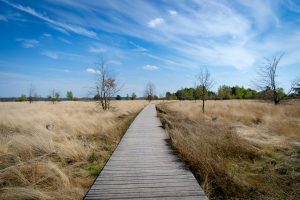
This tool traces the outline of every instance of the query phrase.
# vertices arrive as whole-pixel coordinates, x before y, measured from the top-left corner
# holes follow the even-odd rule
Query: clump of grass
[[[0,104],[0,199],[81,199],[87,191],[117,145],[128,126],[135,116],[147,103],[146,101],[113,101],[113,110],[104,112],[99,110],[94,102],[61,102],[54,105],[48,102],[36,102],[32,104],[12,102]],[[49,130],[46,127],[47,124],[53,124],[53,129]]]
[[[189,165],[194,174],[208,196],[213,199],[296,199],[300,197],[300,193],[297,189],[299,186],[300,174],[297,170],[300,160],[294,153],[298,150],[293,150],[285,139],[280,139],[275,145],[268,142],[257,142],[237,132],[240,126],[257,131],[264,130],[269,134],[274,137],[278,134],[291,138],[297,138],[291,133],[287,133],[273,132],[269,124],[279,116],[285,116],[287,120],[293,121],[298,115],[291,116],[280,107],[275,108],[280,113],[275,113],[268,107],[272,105],[257,102],[245,101],[238,102],[222,101],[209,101],[206,114],[201,113],[201,106],[197,103],[188,101],[186,102],[177,102],[161,104],[157,106],[159,112],[159,116],[171,139],[172,145]],[[299,131],[299,127],[294,127],[293,131]],[[270,138],[267,137],[259,140],[267,140]],[[292,109],[284,105],[281,106],[285,108]],[[275,116],[272,120],[271,115]],[[213,121],[212,118],[218,118]],[[239,110],[238,114],[235,110]],[[299,109],[294,106],[294,109]]]
[[[294,150],[296,153],[296,154],[300,156],[300,146],[294,146]]]

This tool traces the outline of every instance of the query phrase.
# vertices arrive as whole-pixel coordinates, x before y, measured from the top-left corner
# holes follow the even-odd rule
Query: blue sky
[[[182,87],[193,87],[196,81],[195,77],[199,71],[199,67],[207,67],[215,80],[214,91],[222,84],[232,85],[243,85],[247,87],[253,87],[252,82],[255,78],[257,70],[263,63],[265,58],[285,53],[280,65],[278,81],[286,90],[290,83],[300,72],[300,1],[284,0],[219,1],[203,0],[176,1],[112,0],[104,1],[55,0],[33,1],[0,0],[0,97],[18,96],[28,93],[30,83],[34,85],[38,94],[42,96],[48,96],[53,88],[64,96],[69,89],[78,97],[87,96],[96,79],[93,69],[100,56],[104,58],[108,67],[112,69],[119,82],[124,84],[121,95],[130,94],[134,92],[141,96],[148,81],[155,83],[157,95],[163,94],[167,91],[173,92]]]

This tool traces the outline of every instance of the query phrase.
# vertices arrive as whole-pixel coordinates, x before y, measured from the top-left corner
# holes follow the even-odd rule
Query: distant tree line
[[[23,94],[18,98],[11,98],[11,99],[11,100],[25,102],[23,101],[27,101],[31,104],[34,101],[44,100],[52,101],[53,105],[56,101],[57,102],[60,100],[67,100],[74,101],[78,100],[78,98],[74,96],[72,91],[67,91],[66,96],[66,98],[61,98],[61,97],[60,93],[54,90],[55,89],[52,90],[50,95],[49,95],[45,98],[42,97],[37,95],[38,94],[34,91],[36,90],[34,86],[31,84],[30,84],[28,96],[27,96],[24,94]],[[8,98],[6,99],[9,100],[10,98]],[[84,99],[86,99],[85,97]]]
[[[266,90],[259,91],[259,92],[253,89],[249,88],[247,88],[247,89],[242,86],[231,86],[223,85],[218,88],[218,89],[217,93],[212,91],[208,91],[208,95],[207,99],[215,100],[219,100],[242,99],[270,99],[270,96],[272,96],[273,90],[269,88],[264,89]],[[165,99],[170,100],[200,100],[199,91],[202,88],[197,87],[195,88],[183,88],[173,93],[169,92],[166,92]],[[286,94],[283,89],[284,88],[279,88],[278,90],[278,94],[279,98],[300,98],[300,84],[298,84],[298,86],[294,88],[294,92],[290,94]]]
[[[258,79],[254,81],[257,89],[259,90],[255,90],[251,88],[245,88],[242,86],[231,86],[223,85],[219,87],[217,93],[210,91],[213,83],[213,79],[211,78],[210,74],[206,68],[203,70],[201,67],[199,76],[197,78],[197,86],[194,88],[183,88],[178,90],[174,93],[166,92],[165,99],[172,100],[202,100],[203,102],[202,109],[204,113],[204,103],[206,99],[224,100],[235,99],[261,99],[270,100],[276,105],[282,100],[288,98],[300,98],[300,78],[296,76],[287,92],[285,92],[283,88],[279,87],[277,79],[278,75],[278,65],[284,54],[274,57],[270,59],[266,59],[266,63],[261,67],[258,73]]]
[[[137,99],[137,95],[133,92],[130,97],[128,93],[126,96],[127,97],[121,97],[123,96],[117,95],[115,98],[115,100],[136,100]]]

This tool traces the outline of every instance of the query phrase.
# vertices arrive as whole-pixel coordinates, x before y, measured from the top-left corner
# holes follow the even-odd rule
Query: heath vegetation
[[[23,102],[0,102],[0,199],[81,199],[85,194],[117,145],[121,137],[136,115],[147,103],[146,101],[112,101],[110,111],[100,111],[95,102],[61,102],[54,104],[50,102],[34,102],[30,104]]]
[[[157,105],[160,118],[171,139],[173,147],[177,150],[183,159],[188,163],[194,174],[210,199],[300,199],[300,193],[300,101],[289,101],[276,106],[272,104],[255,100],[241,100],[219,101],[210,100],[206,102],[206,110],[204,114],[202,111],[202,102],[198,101],[177,101],[164,103]]]

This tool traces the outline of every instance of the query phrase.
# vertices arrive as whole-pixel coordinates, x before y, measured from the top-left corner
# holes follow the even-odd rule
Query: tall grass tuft
[[[116,101],[111,103],[113,108],[111,111],[100,111],[94,102],[61,102],[54,104],[47,102],[35,102],[31,104],[24,102],[0,102],[0,199],[81,199],[84,195],[118,143],[121,137],[134,117],[147,103],[146,101]],[[51,129],[46,128],[47,124],[51,124]]]
[[[300,196],[299,188],[300,173],[299,168],[300,160],[300,156],[293,147],[295,143],[300,144],[300,128],[299,124],[300,114],[300,104],[284,105],[277,106],[255,101],[208,101],[207,106],[206,113],[202,114],[200,102],[185,101],[181,102],[176,102],[166,103],[157,105],[159,116],[172,141],[172,145],[189,165],[194,174],[208,196],[212,199],[298,199]],[[285,122],[280,124],[280,119]]]

